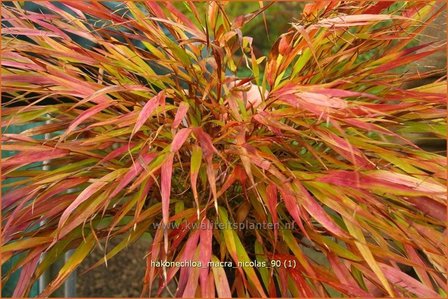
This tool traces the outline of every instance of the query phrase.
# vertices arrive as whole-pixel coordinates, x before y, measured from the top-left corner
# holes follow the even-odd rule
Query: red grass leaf
[[[18,75],[14,74],[9,75],[3,75],[2,73],[1,77],[2,83],[4,86],[8,86],[8,83],[23,83],[41,85],[50,85],[54,84],[54,81],[47,77],[37,74],[22,74]]]
[[[144,283],[148,285],[149,292],[152,292],[155,273],[156,268],[151,265],[158,260],[160,251],[162,237],[163,235],[163,230],[160,226],[159,228],[156,232],[153,240],[151,246],[151,250],[147,257],[146,262],[146,271],[144,281]]]
[[[205,217],[201,224],[200,237],[200,243],[199,247],[200,251],[200,259],[202,266],[200,270],[200,274],[201,292],[203,298],[207,298],[207,290],[209,274],[209,270],[208,263],[210,262],[212,255],[212,246],[213,230],[212,223]]]
[[[320,205],[316,202],[312,196],[300,182],[296,179],[295,184],[299,189],[302,196],[304,206],[309,213],[320,223],[329,231],[339,237],[343,238],[347,238],[349,237],[330,217]]]
[[[232,293],[230,289],[229,284],[226,273],[222,267],[213,267],[212,269],[216,287],[216,290],[219,298],[232,298]],[[214,256],[212,258],[212,262],[217,263],[219,263],[218,257]]]
[[[20,199],[22,199],[31,193],[36,192],[40,189],[42,188],[42,186],[38,186],[38,187],[31,185],[30,186],[26,186],[19,189],[13,190],[8,191],[6,194],[2,195],[2,209],[6,209],[8,208],[15,203]]]
[[[105,156],[102,160],[98,162],[99,164],[110,161],[111,160],[122,155],[123,154],[130,151],[129,150],[136,144],[131,142],[131,143],[123,145],[116,149],[115,149]]]
[[[204,132],[202,128],[198,127],[193,129],[193,131],[201,146],[203,150],[203,153],[206,158],[211,158],[214,152],[217,152],[216,148],[213,145],[212,138],[205,132]]]
[[[21,271],[20,276],[17,282],[17,286],[15,287],[14,292],[12,296],[14,298],[19,298],[24,297],[25,293],[26,295],[26,290],[29,285],[30,281],[39,261],[40,256],[38,255],[35,257],[22,268]]]
[[[179,130],[174,137],[172,142],[171,145],[171,152],[174,152],[172,153],[179,151],[179,150],[185,142],[186,140],[189,136],[191,132],[191,129],[189,128],[184,128],[180,130]]]
[[[156,157],[156,153],[145,153],[140,156],[137,160],[138,163],[133,165],[130,169],[118,182],[118,184],[114,191],[109,195],[109,198],[113,198],[115,196],[136,177],[140,174],[143,169]]]
[[[279,190],[281,194],[285,204],[285,206],[288,212],[292,217],[296,223],[299,226],[303,233],[307,235],[307,234],[302,222],[302,213],[298,204],[295,198],[290,192],[285,189],[281,188],[279,188]]]
[[[68,128],[61,137],[61,139],[63,139],[67,136],[80,124],[84,121],[96,114],[102,111],[112,105],[112,102],[106,101],[92,107],[88,109],[82,113],[72,122]]]
[[[35,29],[29,28],[18,28],[20,27],[9,28],[7,27],[2,29],[2,34],[22,35],[29,36],[53,37],[61,37],[60,35],[50,32]]]
[[[386,277],[394,284],[401,287],[414,294],[420,297],[433,298],[437,298],[441,296],[427,286],[418,281],[404,272],[388,265],[379,262],[379,265]]]
[[[374,167],[359,149],[355,147],[348,141],[332,133],[327,131],[325,132],[321,130],[319,131],[316,130],[321,139],[326,142],[329,146],[341,155],[346,159],[356,165],[367,169],[371,169]]]
[[[161,91],[154,97],[147,102],[142,109],[138,117],[135,125],[132,132],[131,137],[140,129],[149,117],[154,111],[160,103],[164,101],[165,95],[164,91]]]
[[[405,251],[406,249],[407,254],[412,261],[418,264],[419,265],[414,267],[414,268],[421,281],[427,286],[431,286],[432,284],[430,279],[427,273],[424,269],[427,267],[422,259],[419,255],[414,247],[410,245],[405,243],[404,245]]]
[[[179,106],[174,120],[172,126],[175,130],[177,128],[184,118],[187,113],[189,108],[189,104],[185,102],[182,102]]]
[[[59,149],[52,149],[46,152],[26,153],[17,154],[2,161],[2,170],[4,171],[5,168],[12,166],[16,166],[18,167],[30,164],[35,162],[39,162],[65,157],[70,151]]]
[[[393,3],[392,1],[381,1],[379,2],[365,10],[365,13],[368,14],[377,14],[386,9],[390,7]]]
[[[277,194],[278,191],[276,186],[272,183],[267,186],[266,191],[267,198],[268,202],[268,208],[274,224],[277,224],[278,222],[277,205],[278,201]],[[275,237],[277,240],[278,230],[276,225],[274,226],[275,230],[274,231]]]
[[[170,202],[171,184],[173,168],[173,164],[174,154],[170,154],[167,158],[164,163],[161,167],[161,189],[162,211],[163,223],[166,227],[169,221],[169,206]]]
[[[38,200],[42,200],[42,201],[52,197],[53,196],[74,187],[86,182],[90,179],[89,178],[83,177],[80,177],[76,178],[68,178],[61,181],[57,183],[50,188],[48,189],[44,192],[38,197]]]
[[[372,74],[384,73],[385,72],[392,69],[399,67],[403,65],[406,65],[412,62],[417,61],[438,51],[442,50],[442,46],[437,48],[423,52],[411,55],[408,55],[392,61],[381,65],[374,70],[373,69]],[[444,50],[445,46],[443,46]]]
[[[447,210],[446,205],[436,201],[428,197],[408,197],[407,200],[408,201],[418,209],[424,213],[430,216],[443,222],[446,221],[447,217]]]
[[[245,187],[245,184],[247,177],[246,173],[242,167],[238,166],[236,166],[230,175],[229,175],[219,191],[217,195],[219,197],[231,186],[237,181],[240,181],[242,186]]]
[[[200,230],[195,230],[191,235],[186,242],[183,253],[181,261],[191,261],[197,248],[200,235]],[[179,280],[178,285],[177,297],[184,293],[185,289],[187,285],[188,277],[190,276],[192,269],[191,267],[182,267],[180,270]]]
[[[315,295],[311,288],[310,287],[307,283],[304,276],[303,277],[302,273],[297,270],[292,268],[287,270],[288,269],[283,268],[282,270],[287,271],[290,276],[294,281],[299,289],[302,297],[303,296],[308,298],[309,297],[314,297]]]
[[[59,221],[58,228],[62,230],[62,228],[73,211],[80,205],[105,186],[112,180],[117,177],[117,174],[121,172],[115,171],[110,173],[96,181],[84,189],[78,196],[75,201],[70,204],[70,205],[62,214]]]
[[[196,207],[198,212],[198,219],[199,217],[199,201],[197,189],[197,180],[202,160],[202,151],[200,146],[194,145],[192,151],[191,157],[190,172],[190,179],[193,195],[196,203]]]

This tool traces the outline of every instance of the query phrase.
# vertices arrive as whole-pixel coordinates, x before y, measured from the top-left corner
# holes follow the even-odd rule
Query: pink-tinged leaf
[[[334,97],[338,98],[343,97],[343,98],[348,97],[365,97],[373,99],[378,99],[378,97],[377,96],[366,93],[360,92],[356,92],[347,90],[330,88],[315,88],[311,90],[313,93],[322,94],[330,97]]]
[[[342,121],[346,123],[366,130],[371,131],[382,133],[387,135],[400,136],[378,125],[354,118],[345,118],[340,121]]]
[[[189,287],[185,288],[183,295],[182,293],[182,298],[194,298],[196,295],[196,291],[198,286],[199,268],[197,267],[193,267],[191,270],[191,272],[188,278],[187,284],[188,286]]]
[[[217,151],[213,144],[211,137],[205,132],[204,132],[202,128],[197,127],[193,129],[194,134],[199,141],[207,164],[206,166],[207,178],[209,183],[213,198],[216,210],[217,208],[217,199],[216,176],[214,167],[212,159],[213,157],[213,153]]]
[[[46,70],[45,69],[38,65],[33,63],[25,63],[13,61],[2,61],[1,64],[2,66],[18,68],[18,69],[27,70],[31,70],[37,72],[42,71]]]
[[[365,13],[368,14],[377,14],[391,6],[394,3],[391,1],[381,1],[372,6],[367,9],[366,9]]]
[[[278,48],[279,53],[284,56],[287,55],[288,55],[292,48],[292,41],[293,35],[291,34],[284,34],[280,39],[279,41]]]
[[[173,164],[174,154],[170,153],[164,163],[161,167],[161,189],[162,211],[162,216],[164,227],[164,245],[165,253],[169,252],[168,251],[168,241],[167,228],[169,221],[169,208],[170,202],[171,184],[173,168]]]
[[[441,296],[428,286],[425,285],[408,275],[404,272],[388,265],[382,263],[378,263],[383,272],[390,282],[394,284],[403,288],[419,297],[432,298],[438,298]]]
[[[139,156],[139,157],[136,161],[137,163],[130,167],[129,171],[120,179],[116,188],[109,196],[109,198],[112,198],[118,194],[125,187],[136,177],[140,174],[145,167],[157,156],[155,153],[146,153]]]
[[[54,84],[54,81],[49,78],[45,76],[33,74],[27,74],[29,75],[22,74],[18,75],[14,74],[8,75],[1,75],[1,80],[3,85],[8,86],[9,83],[25,83],[39,85],[50,85]]]
[[[219,298],[232,298],[232,294],[230,289],[229,284],[226,273],[222,267],[212,267],[213,274],[215,282],[216,288],[217,293]],[[214,263],[218,263],[220,262],[216,256],[212,256],[212,262]]]
[[[305,92],[300,92],[302,93],[297,93],[293,95],[295,98],[298,104],[309,104],[304,107],[310,107],[307,109],[314,112],[318,110],[309,109],[313,107],[308,105],[314,105],[319,107],[328,108],[343,109],[347,107],[348,105],[346,101],[341,99],[337,97],[332,97],[328,96],[323,93]]]
[[[47,199],[62,192],[66,191],[71,188],[73,188],[88,181],[89,179],[90,178],[83,177],[79,177],[77,178],[71,178],[65,179],[57,183],[50,188],[44,192],[40,194],[37,200],[42,200],[42,201]]]
[[[336,170],[338,171],[333,171],[328,174],[323,176],[318,179],[318,181],[326,183],[335,185],[348,187],[359,188],[367,183],[369,183],[361,173],[357,172],[342,170]]]
[[[164,13],[162,9],[158,3],[153,1],[147,0],[149,1],[145,1],[145,5],[150,9],[152,13],[154,13],[155,16],[159,18],[166,18]]]
[[[375,22],[384,21],[395,19],[400,19],[404,20],[405,18],[401,16],[396,15],[378,14],[358,14],[356,15],[342,15],[337,17],[331,18],[323,19],[319,21],[319,25],[325,27],[344,27],[360,25],[365,25],[369,23]]]
[[[186,140],[189,136],[191,132],[191,129],[189,128],[184,128],[180,130],[179,130],[174,137],[172,142],[171,145],[171,152],[174,152],[172,153],[179,151],[179,150],[185,142]]]
[[[187,113],[189,108],[189,104],[186,102],[182,102],[179,106],[174,120],[172,126],[175,129],[179,126],[182,121]]]
[[[123,171],[121,170],[119,171],[115,171],[97,180],[93,183],[84,189],[78,196],[74,202],[70,204],[70,205],[62,214],[59,221],[58,229],[62,229],[62,228],[71,214],[76,208],[109,183],[112,179],[116,178],[117,174]]]
[[[34,193],[38,191],[38,190],[43,187],[38,187],[31,185],[30,186],[26,186],[19,189],[13,190],[9,190],[6,194],[2,195],[2,209],[6,209],[8,208],[19,200],[22,199],[31,193]]]
[[[418,209],[424,213],[430,216],[443,222],[445,222],[447,218],[447,208],[446,204],[443,204],[428,197],[415,197],[409,196],[407,199],[408,203],[409,202]]]
[[[191,186],[194,198],[196,204],[197,212],[198,220],[199,218],[199,213],[200,215],[199,206],[199,199],[197,189],[197,180],[202,160],[202,151],[200,146],[194,145],[192,150],[190,168],[190,178]]]
[[[2,273],[4,276],[4,280],[6,275],[8,278],[6,279],[9,279],[9,273],[14,272],[18,269],[23,269],[23,267],[27,264],[31,262],[33,262],[36,257],[40,258],[42,254],[46,247],[45,245],[39,245],[31,249],[26,256],[22,259],[13,265],[9,270]],[[29,288],[33,284],[29,284],[26,293],[29,294]],[[4,260],[4,258],[2,255],[2,260]]]
[[[210,158],[213,154],[213,153],[218,151],[216,149],[213,145],[213,143],[211,137],[205,132],[204,132],[202,128],[197,127],[193,129],[194,134],[198,140],[202,148],[205,158]]]
[[[53,25],[47,22],[45,22],[38,19],[42,16],[28,16],[28,18],[33,20],[33,22],[43,27],[44,28],[48,29],[48,32],[52,32],[67,40],[70,40],[70,37],[62,30],[56,26]]]
[[[104,157],[101,161],[98,162],[98,164],[103,164],[101,163],[107,162],[120,156],[124,154],[125,153],[129,152],[132,147],[136,145],[136,144],[131,142],[131,143],[123,145],[116,149],[115,149]]]
[[[303,296],[307,298],[311,297],[315,297],[315,294],[307,283],[303,274],[296,269],[291,268],[291,269],[286,270],[284,267],[283,270],[288,272],[291,277],[295,282],[297,286],[301,293],[301,296]]]
[[[361,151],[350,143],[350,142],[340,137],[335,134],[329,132],[319,131],[315,131],[323,141],[334,150],[342,156],[349,161],[351,161],[354,165],[363,167],[365,169],[373,169],[374,167]]]
[[[272,183],[267,186],[266,191],[268,207],[273,223],[276,224],[278,223],[278,219],[277,208],[278,199],[277,192],[278,192],[277,187],[273,184]],[[275,230],[274,231],[275,239],[277,239],[278,234],[278,230],[277,225],[274,226]]]
[[[160,226],[159,228],[156,232],[153,240],[151,246],[151,250],[146,259],[146,271],[144,281],[145,285],[148,285],[148,289],[150,293],[153,289],[153,285],[155,274],[155,272],[156,268],[152,264],[158,260],[159,260],[159,256],[163,234],[163,230]]]
[[[172,14],[177,18],[190,29],[191,29],[192,32],[196,34],[196,37],[203,39],[205,39],[205,35],[186,15],[181,12],[173,5],[169,2],[165,2],[165,4],[170,12]]]
[[[428,182],[422,179],[418,179],[404,174],[395,173],[383,170],[375,170],[362,172],[346,171],[333,171],[325,175],[318,179],[319,181],[337,185],[355,188],[370,189],[382,189],[392,193],[395,192],[406,192],[407,194],[417,196],[418,194],[425,195],[429,194],[443,198],[443,194],[447,192],[443,186],[432,182]]]
[[[50,32],[29,28],[23,28],[15,27],[11,28],[5,27],[6,28],[2,28],[2,34],[22,35],[29,36],[53,37],[61,37],[60,35]]]
[[[406,65],[412,62],[417,61],[436,52],[441,50],[442,49],[446,46],[442,46],[437,48],[423,52],[411,55],[408,55],[392,61],[381,65],[374,70],[373,69],[372,74],[384,73],[385,72],[389,70],[394,69],[403,65]]]
[[[212,270],[211,272],[210,270],[209,273],[207,280],[208,283],[205,287],[204,285],[205,291],[205,297],[202,298],[215,298],[215,283]],[[201,287],[202,289],[202,286]]]
[[[37,140],[30,137],[19,134],[2,134],[1,139],[1,140],[5,142],[7,141],[14,140],[21,141],[29,143],[38,143],[38,141]],[[4,108],[2,112],[4,113],[5,109]]]
[[[109,101],[107,100],[109,99],[105,96],[109,93],[122,91],[145,90],[146,90],[144,87],[132,85],[116,86],[118,85],[112,85],[100,89],[93,92],[81,100],[71,106],[70,109],[71,110],[80,106],[84,105],[89,102],[93,102],[97,104],[98,104]]]
[[[372,294],[370,294],[358,286],[358,284],[355,280],[352,275],[348,270],[344,263],[337,259],[336,255],[331,251],[327,253],[328,259],[332,268],[331,268],[334,273],[341,283],[333,284],[336,286],[341,284],[341,291],[346,291],[350,295],[348,296],[369,298],[374,297]]]
[[[201,292],[203,298],[207,298],[209,294],[207,294],[208,287],[209,283],[208,281],[209,275],[209,269],[208,265],[211,259],[212,255],[212,246],[213,230],[213,226],[211,222],[205,217],[201,224],[200,231],[200,243],[199,247],[200,251],[200,259],[202,266],[200,270],[200,274]]]
[[[164,101],[165,97],[165,95],[164,91],[161,91],[154,97],[147,102],[142,109],[137,119],[136,123],[132,132],[131,137],[137,133],[140,129],[155,110],[160,103]]]
[[[433,183],[435,182],[428,181],[403,174],[391,172],[386,170],[376,170],[372,171],[366,171],[365,174],[369,177],[379,182],[381,182],[399,185],[410,188],[415,191],[424,192],[431,194],[446,194],[446,187],[441,184]]]
[[[432,285],[431,281],[427,273],[424,269],[427,267],[424,262],[415,249],[415,248],[410,245],[406,243],[405,242],[404,246],[409,258],[414,262],[418,264],[418,266],[415,266],[414,269],[420,279],[424,284],[424,285],[428,286]],[[445,219],[446,221],[446,216]]]
[[[109,13],[111,12],[103,7],[101,3],[97,2],[88,3],[84,3],[80,1],[72,1],[60,1],[71,9],[77,9],[74,11],[81,11],[84,15],[87,14],[97,17],[100,19],[109,20],[122,24],[127,20],[122,18],[120,14],[114,13]]]
[[[39,206],[35,207],[34,211],[30,211],[32,215],[43,215],[44,217],[45,218],[50,219],[56,216],[57,214],[59,218],[59,216],[62,212],[62,211],[66,209],[69,204],[73,202],[76,198],[76,194],[65,194],[57,197],[58,199],[57,203],[47,202],[40,207]]]
[[[227,178],[221,188],[217,194],[218,198],[219,197],[226,192],[228,188],[232,186],[236,181],[240,181],[242,186],[245,187],[245,184],[246,174],[243,168],[239,166],[236,166],[232,172]]]
[[[296,223],[300,228],[305,235],[307,235],[307,234],[302,222],[302,213],[298,204],[296,201],[295,197],[288,191],[286,189],[279,189],[287,210],[288,212],[292,217]]]
[[[253,164],[264,170],[269,170],[271,167],[272,163],[268,160],[263,158],[259,151],[253,149],[250,145],[246,144],[242,145],[247,151],[247,155],[250,159],[251,164]],[[239,157],[242,158],[242,156]]]
[[[210,157],[207,161],[206,169],[207,177],[209,183],[213,198],[215,207],[216,211],[217,210],[218,204],[218,200],[216,182],[216,176],[214,166],[212,160],[211,162],[211,158]]]
[[[301,193],[303,201],[303,204],[305,208],[317,221],[323,225],[323,227],[337,236],[343,238],[349,238],[349,236],[336,224],[319,204],[315,201],[313,197],[300,182],[296,179],[295,184],[299,189]]]
[[[335,254],[329,250],[326,253],[326,255],[331,267],[332,267],[332,270],[341,283],[347,284],[352,283],[354,283],[353,278],[352,276],[351,278],[350,272],[349,272],[344,264],[337,260],[337,258]]]
[[[6,223],[3,227],[3,241],[5,242],[9,241],[11,236],[14,232],[12,231],[10,235],[9,233],[9,229],[19,213],[21,212],[24,207],[28,202],[28,201],[34,197],[38,190],[37,188],[30,193],[26,195],[12,211]]]
[[[22,268],[19,279],[18,280],[17,285],[12,296],[13,298],[17,298],[26,297],[26,293],[29,291],[29,287],[32,276],[33,275],[38,263],[40,256],[38,255],[35,257]]]
[[[2,161],[2,168],[3,170],[8,167],[13,166],[18,167],[22,166],[36,162],[40,162],[64,157],[70,152],[62,149],[53,149],[45,152],[25,153],[17,154]]]
[[[195,230],[191,235],[186,242],[183,253],[181,261],[190,261],[192,260],[197,247],[200,235],[200,230]],[[179,280],[177,288],[178,288],[176,296],[177,297],[181,296],[184,292],[187,285],[188,277],[190,276],[192,269],[191,267],[182,267],[180,270]]]
[[[106,101],[92,107],[88,109],[82,113],[74,120],[60,138],[63,139],[76,129],[76,127],[84,121],[102,111],[112,105],[114,103],[107,101]]]
[[[428,47],[434,44],[434,42],[430,42],[428,43],[422,44],[412,47],[405,49],[395,54],[401,56],[405,56],[411,54],[420,50]]]
[[[9,227],[3,225],[3,242],[9,242],[14,234],[20,231],[24,231],[28,227],[34,223],[36,223],[38,218],[41,217],[41,219],[49,219],[57,215],[59,216],[62,211],[77,197],[73,194],[66,194],[64,195],[60,195],[57,197],[57,201],[53,200],[45,201],[33,201],[33,204],[30,206],[25,206],[25,208],[15,209],[13,213],[7,220],[11,219],[11,223]],[[16,217],[16,210],[19,212]],[[29,197],[33,198],[34,196]]]

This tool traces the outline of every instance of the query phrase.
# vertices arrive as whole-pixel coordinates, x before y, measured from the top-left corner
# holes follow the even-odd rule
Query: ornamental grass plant
[[[49,297],[97,246],[105,253],[93,267],[106,263],[127,246],[148,235],[152,240],[141,266],[147,270],[142,280],[142,296],[158,295],[174,284],[173,297],[446,297],[446,157],[425,150],[409,137],[412,132],[444,139],[446,135],[446,76],[442,71],[440,80],[412,89],[402,88],[405,82],[435,75],[435,70],[417,75],[406,72],[406,66],[445,48],[445,43],[419,44],[421,33],[446,8],[429,1],[316,1],[305,4],[303,12],[273,44],[266,57],[253,51],[254,38],[242,33],[254,18],[264,18],[277,3],[260,2],[258,9],[236,17],[229,17],[226,1],[183,2],[182,11],[169,1],[124,2],[115,7],[96,1],[36,2],[40,10],[28,11],[22,2],[2,2],[2,150],[12,153],[0,163],[3,188],[1,263],[17,257],[10,271],[1,274],[4,284],[17,269],[22,269],[13,297],[26,297],[33,283],[68,250],[75,249],[56,277],[39,296]],[[199,263],[202,267],[165,266],[172,262]],[[7,133],[9,127],[34,125],[18,133]],[[122,236],[122,241],[112,248],[107,241]]]

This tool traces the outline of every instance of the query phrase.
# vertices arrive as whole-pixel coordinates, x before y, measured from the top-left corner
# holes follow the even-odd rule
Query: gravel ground
[[[92,252],[80,266],[77,273],[77,284],[76,289],[77,293],[77,297],[140,297],[143,284],[143,279],[145,272],[146,263],[144,257],[149,247],[149,241],[140,240],[135,243],[124,250],[108,261],[108,266],[103,265],[83,274],[82,272],[89,268],[93,264],[103,257],[103,253],[98,249]],[[121,240],[116,239],[109,242],[109,250]]]

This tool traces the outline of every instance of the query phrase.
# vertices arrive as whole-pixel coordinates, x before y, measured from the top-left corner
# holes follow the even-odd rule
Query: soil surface
[[[93,251],[80,266],[77,271],[77,276],[76,297],[140,297],[146,265],[145,256],[149,246],[149,241],[140,240],[125,249],[108,261],[108,266],[103,265],[83,274],[83,272],[99,260],[104,256],[103,252],[98,248]],[[118,244],[120,240],[116,239],[109,242],[108,251],[112,249],[114,245]]]

